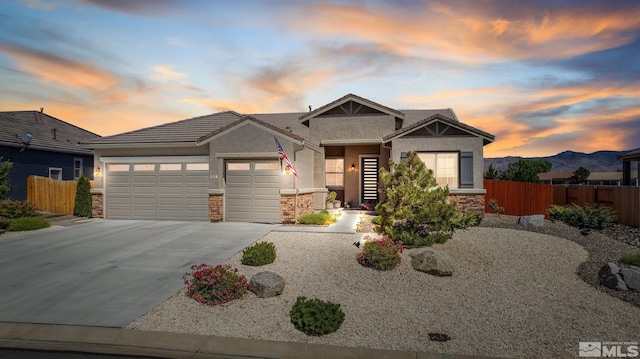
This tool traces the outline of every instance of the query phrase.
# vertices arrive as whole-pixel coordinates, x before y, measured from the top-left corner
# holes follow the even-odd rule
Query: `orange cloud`
[[[66,59],[53,55],[21,47],[4,44],[0,44],[0,51],[5,53],[14,58],[18,66],[31,75],[45,82],[52,82],[66,87],[79,88],[95,91],[101,91],[106,90],[118,83],[118,77],[102,69],[78,62]]]
[[[469,62],[477,62],[487,59],[563,58],[616,47],[635,40],[627,31],[640,29],[640,7],[633,10],[614,8],[605,14],[601,9],[581,7],[544,13],[524,10],[521,16],[512,18],[496,17],[490,13],[490,4],[485,2],[464,14],[444,3],[431,3],[421,11],[411,8],[411,12],[396,8],[392,9],[332,4],[312,5],[300,10],[306,14],[315,14],[312,22],[305,16],[291,22],[297,31],[310,31],[320,35],[360,39],[381,44],[386,48],[400,55],[423,56]]]

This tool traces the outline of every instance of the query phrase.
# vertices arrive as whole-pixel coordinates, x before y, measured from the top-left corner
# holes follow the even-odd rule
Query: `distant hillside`
[[[622,171],[622,163],[616,159],[617,155],[625,151],[599,151],[589,154],[578,152],[568,151],[564,151],[553,156],[524,158],[511,156],[499,158],[484,158],[484,166],[485,172],[491,163],[496,169],[500,170],[504,169],[512,162],[516,162],[520,159],[531,160],[546,160],[553,164],[551,172],[574,172],[578,167],[583,167],[587,169],[591,172],[609,172]],[[635,169],[635,163],[632,162],[632,169]]]

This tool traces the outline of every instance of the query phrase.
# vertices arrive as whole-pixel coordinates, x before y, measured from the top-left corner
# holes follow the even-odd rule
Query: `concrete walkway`
[[[357,224],[360,224],[360,215],[359,211],[343,211],[342,213],[335,222],[328,226],[291,225],[283,225],[274,229],[273,231],[292,232],[304,232],[327,233],[337,233],[356,234]]]
[[[280,358],[285,359],[326,358],[409,359],[491,359],[488,357],[419,352],[332,346],[292,342],[283,342],[173,333],[140,331],[127,329],[19,323],[0,323],[0,347],[58,351],[73,351],[77,352],[171,358]]]

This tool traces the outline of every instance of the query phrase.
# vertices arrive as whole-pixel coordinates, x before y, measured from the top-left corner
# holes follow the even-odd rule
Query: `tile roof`
[[[232,111],[226,111],[187,119],[132,131],[105,137],[88,142],[84,147],[106,145],[129,144],[153,144],[182,143],[191,143],[195,145],[196,140],[206,134],[228,125],[242,118],[242,115]]]
[[[214,136],[234,127],[246,121],[251,121],[266,127],[274,131],[299,141],[303,142],[305,139],[297,135],[284,129],[274,126],[274,125],[251,116],[245,116],[240,119],[236,121],[218,129],[213,131],[208,134],[201,137],[196,140],[197,144],[199,144]]]
[[[78,147],[78,142],[85,142],[93,139],[100,138],[100,136],[92,132],[83,129],[42,112],[36,111],[7,111],[0,113],[0,145],[20,147],[22,135],[27,132],[31,132],[33,136],[29,144],[29,148],[52,151],[87,154],[91,154],[93,151]]]
[[[383,141],[387,142],[394,138],[409,132],[417,128],[425,126],[435,121],[440,121],[459,128],[473,134],[484,138],[485,145],[495,140],[495,136],[463,123],[443,115],[439,113],[435,113],[429,117],[404,127],[384,137]]]

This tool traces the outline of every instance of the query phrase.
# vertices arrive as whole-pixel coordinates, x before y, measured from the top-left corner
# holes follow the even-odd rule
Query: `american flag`
[[[274,139],[278,150],[278,152],[283,158],[294,175],[299,178],[298,174],[294,166],[290,160],[289,159],[286,153],[280,144],[275,136],[274,135]]]

